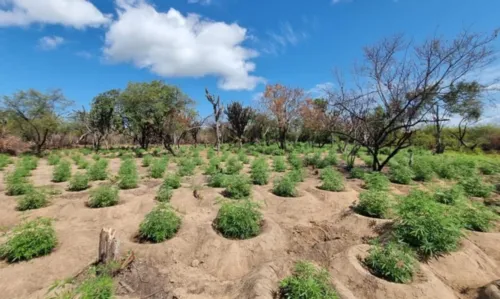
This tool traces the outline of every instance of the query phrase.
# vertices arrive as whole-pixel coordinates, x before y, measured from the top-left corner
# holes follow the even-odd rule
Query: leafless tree
[[[218,95],[215,99],[215,96],[209,93],[208,89],[205,89],[206,95],[207,100],[212,104],[213,110],[213,114],[215,123],[216,145],[216,149],[218,153],[220,150],[221,138],[220,119],[222,115],[224,109],[219,97]]]

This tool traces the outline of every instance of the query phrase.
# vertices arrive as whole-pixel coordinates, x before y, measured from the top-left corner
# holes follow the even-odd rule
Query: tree
[[[205,89],[206,97],[208,101],[212,104],[213,110],[213,114],[215,123],[216,147],[217,152],[221,151],[220,150],[221,139],[222,137],[220,125],[220,119],[222,115],[224,108],[220,100],[219,96],[215,97],[215,96],[210,94],[208,90],[209,89]]]
[[[62,116],[66,109],[71,103],[64,96],[60,90],[56,90],[43,93],[33,89],[17,92],[10,96],[3,97],[3,104],[7,112],[17,124],[17,129],[26,140],[34,143],[34,150],[36,154],[41,154],[49,137],[56,132]]]
[[[336,90],[330,92],[330,102],[340,113],[340,119],[346,119],[349,126],[339,126],[336,133],[347,137],[360,146],[364,147],[373,158],[372,169],[379,171],[402,149],[411,146],[411,137],[420,124],[431,122],[430,110],[441,97],[451,91],[454,84],[461,81],[467,75],[491,63],[493,57],[492,42],[498,34],[487,35],[464,32],[451,41],[438,38],[430,39],[419,45],[408,42],[401,36],[386,39],[374,46],[365,48],[365,64],[354,73],[353,80],[356,84],[348,88],[339,75]],[[389,155],[382,160],[378,160],[381,148],[389,148]]]
[[[308,139],[312,142],[316,142],[322,147],[328,140],[331,134],[332,121],[331,116],[328,110],[328,101],[324,99],[319,98],[317,99],[308,99],[301,104],[300,111],[300,115],[302,120],[302,124],[304,128],[303,135],[307,135]]]
[[[286,151],[286,137],[291,125],[299,116],[299,109],[305,95],[303,90],[299,88],[293,88],[278,84],[273,85],[267,85],[261,99],[261,103],[270,113],[277,123],[278,127],[280,147]]]
[[[239,143],[241,148],[244,133],[253,115],[253,109],[249,107],[243,107],[241,103],[237,102],[233,102],[226,107],[225,113],[227,116],[228,121],[230,125],[230,130],[234,137],[235,136]]]

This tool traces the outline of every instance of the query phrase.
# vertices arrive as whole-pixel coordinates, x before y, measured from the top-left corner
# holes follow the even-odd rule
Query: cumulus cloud
[[[60,46],[60,45],[64,43],[64,38],[63,38],[59,36],[45,36],[41,38],[40,38],[38,42],[38,47],[43,50],[53,50]]]
[[[117,0],[118,17],[109,27],[105,37],[104,55],[108,60],[116,62],[130,62],[140,68],[147,68],[158,75],[168,77],[200,77],[208,75],[213,75],[219,77],[218,86],[226,90],[252,90],[264,79],[250,74],[257,67],[250,60],[257,56],[256,52],[241,45],[247,38],[247,30],[234,23],[230,24],[205,19],[198,15],[192,14],[183,15],[178,11],[172,8],[165,12],[160,12],[143,0]]]
[[[335,85],[331,82],[326,82],[322,83],[319,83],[317,84],[312,88],[307,91],[307,94],[311,97],[320,98],[318,97],[323,97],[327,96],[328,92],[332,90],[334,86]]]
[[[84,0],[0,0],[0,27],[13,26],[27,26],[34,23],[60,25],[72,27],[79,29],[85,28],[86,26],[95,27],[108,23],[111,16],[102,14],[90,1]]]

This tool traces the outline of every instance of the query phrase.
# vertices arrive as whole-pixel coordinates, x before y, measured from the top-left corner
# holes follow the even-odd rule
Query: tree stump
[[[106,264],[112,261],[118,260],[119,256],[119,241],[116,237],[116,230],[109,228],[102,228],[100,234],[99,246],[98,259],[98,263]]]

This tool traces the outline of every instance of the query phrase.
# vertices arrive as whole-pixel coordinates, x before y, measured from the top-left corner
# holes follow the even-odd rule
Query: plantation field
[[[412,298],[485,298],[485,286],[500,278],[500,198],[496,185],[500,183],[500,160],[499,156],[452,153],[434,155],[425,151],[401,151],[382,173],[370,173],[370,157],[361,150],[351,169],[346,157],[328,146],[315,148],[302,144],[287,154],[273,146],[223,147],[221,154],[204,147],[182,146],[175,157],[159,149],[151,149],[147,152],[129,149],[103,150],[97,154],[79,149],[54,151],[42,158],[0,156],[0,256],[0,298],[109,298],[174,298],[295,298]],[[121,244],[121,254],[134,253],[135,261],[120,271],[107,271],[91,265],[96,259],[100,232],[103,227],[115,229]]]

